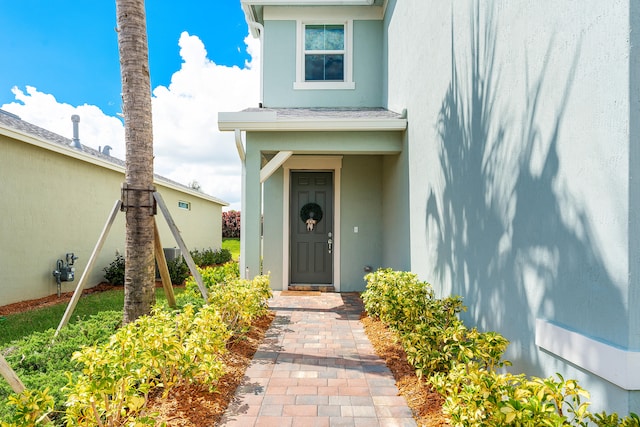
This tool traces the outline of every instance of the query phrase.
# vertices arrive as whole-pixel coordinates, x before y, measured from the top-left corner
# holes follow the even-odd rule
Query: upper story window
[[[305,25],[304,36],[305,40],[304,57],[304,61],[305,81],[344,81],[345,34],[344,25]]]
[[[352,21],[341,23],[323,23],[298,21],[298,29],[297,78],[293,89],[355,89],[352,77]]]

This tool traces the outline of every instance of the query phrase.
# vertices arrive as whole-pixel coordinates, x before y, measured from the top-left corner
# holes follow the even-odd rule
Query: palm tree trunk
[[[126,172],[123,187],[123,207],[126,211],[125,280],[124,322],[128,323],[149,312],[155,300],[154,219],[150,206],[152,198],[153,180],[153,147],[151,94],[144,0],[116,0],[117,25],[122,85],[123,111],[125,126],[126,158]]]

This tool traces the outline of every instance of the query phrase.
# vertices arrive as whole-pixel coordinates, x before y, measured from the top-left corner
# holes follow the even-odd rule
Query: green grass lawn
[[[67,307],[66,303],[58,304],[12,315],[0,316],[0,347],[12,341],[23,337],[33,332],[46,330],[50,328],[57,328]],[[70,323],[88,317],[101,311],[122,311],[124,302],[124,292],[122,287],[116,287],[112,290],[86,295],[81,297],[70,319]],[[238,261],[240,253],[240,240],[236,238],[223,239],[222,247],[228,249],[231,253],[233,260]],[[166,301],[163,288],[157,288],[156,297],[158,302]],[[173,288],[176,294],[182,292],[182,288]]]
[[[231,252],[233,261],[239,261],[240,251],[240,238],[223,238],[222,243],[222,248],[227,249]]]
[[[21,313],[0,317],[0,347],[12,341],[23,337],[37,331],[44,331],[50,328],[57,328],[67,307],[67,302],[54,305]],[[102,311],[122,311],[124,302],[124,291],[122,287],[117,287],[112,290],[85,295],[81,297],[70,319],[70,323],[85,318]],[[166,300],[163,288],[156,288],[156,299],[158,303]],[[174,294],[182,293],[183,288],[174,288]]]

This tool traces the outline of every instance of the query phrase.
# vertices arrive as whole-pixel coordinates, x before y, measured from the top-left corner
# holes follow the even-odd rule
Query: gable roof
[[[0,109],[0,134],[18,140],[55,152],[108,169],[123,173],[125,173],[126,161],[107,155],[91,147],[81,144],[81,148],[75,148],[72,140],[23,120],[15,114]],[[154,182],[184,193],[225,206],[230,204],[227,202],[196,190],[160,175],[154,173]]]

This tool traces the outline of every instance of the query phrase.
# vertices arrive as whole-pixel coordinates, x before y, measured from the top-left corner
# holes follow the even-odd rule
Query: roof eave
[[[369,6],[373,4],[375,0],[240,0],[243,6],[247,5],[276,6]]]
[[[266,120],[262,121],[254,120],[240,120],[237,118],[223,116],[226,113],[219,113],[218,127],[220,131],[233,131],[237,129],[244,131],[404,131],[407,127],[407,120],[403,118],[393,119],[330,119],[288,120]]]
[[[256,7],[275,6],[362,6],[372,6],[375,0],[241,0],[241,6],[244,13],[246,22],[249,24],[249,31],[254,38],[258,38],[259,34],[258,29],[250,23],[255,23],[264,24],[258,16]],[[386,1],[384,8],[386,10]]]

